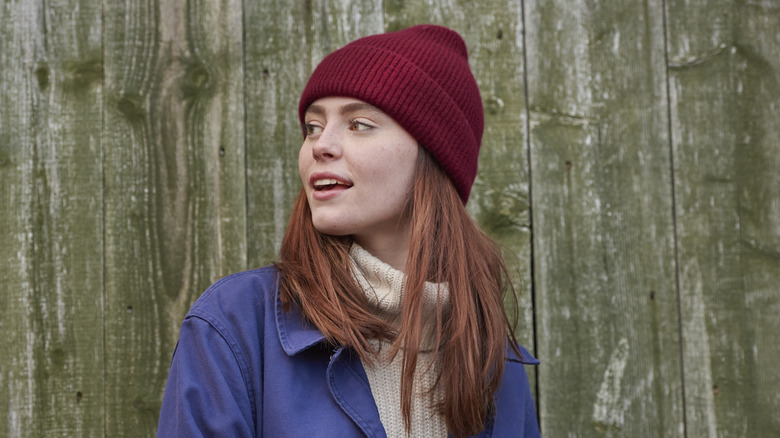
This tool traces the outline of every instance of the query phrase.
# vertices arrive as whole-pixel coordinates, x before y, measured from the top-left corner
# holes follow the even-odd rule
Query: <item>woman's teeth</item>
[[[335,179],[322,179],[324,180],[319,180],[314,183],[315,188],[316,187],[326,186],[328,185],[339,184],[339,181]]]
[[[332,186],[338,185],[342,185],[350,187],[351,185],[341,181],[334,179],[322,179],[314,182],[314,189],[320,190]]]

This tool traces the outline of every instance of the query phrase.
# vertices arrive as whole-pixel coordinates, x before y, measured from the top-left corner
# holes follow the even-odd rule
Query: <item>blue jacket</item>
[[[386,437],[361,361],[349,348],[329,348],[319,330],[305,320],[295,308],[284,313],[278,294],[277,283],[278,271],[272,266],[229,276],[218,281],[197,300],[185,318],[171,364],[158,427],[158,437],[329,437]],[[527,376],[523,364],[538,364],[523,348],[523,358],[508,357],[504,377],[497,393],[495,418],[478,437],[539,437],[539,432]]]

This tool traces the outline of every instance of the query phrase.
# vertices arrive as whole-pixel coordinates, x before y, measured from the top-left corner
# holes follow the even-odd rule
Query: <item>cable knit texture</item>
[[[478,167],[478,155],[483,134],[484,122],[483,106],[477,83],[469,67],[467,50],[464,40],[453,30],[437,25],[419,25],[406,29],[357,39],[327,56],[313,72],[304,90],[299,105],[299,118],[303,127],[307,108],[317,99],[330,96],[352,97],[374,105],[389,115],[429,151],[453,181],[464,203],[467,202]]]
[[[414,395],[412,400],[411,435],[406,434],[401,409],[401,398],[400,389],[402,362],[402,352],[391,359],[390,354],[391,343],[374,341],[373,346],[379,349],[380,353],[377,361],[372,364],[363,363],[380,417],[388,437],[447,437],[447,431],[444,419],[431,408],[433,402],[441,400],[444,395],[440,389],[431,394],[428,390],[432,388],[441,365],[438,361],[430,367],[434,355],[431,350],[419,353],[415,377]],[[402,272],[379,260],[357,244],[353,244],[350,254],[354,263],[353,276],[366,294],[371,304],[375,306],[379,316],[384,318],[392,324],[398,324],[402,307],[405,276]],[[426,283],[423,300],[423,320],[435,320],[437,302],[448,303],[448,293],[445,286],[432,283]],[[430,338],[427,346],[433,347]]]

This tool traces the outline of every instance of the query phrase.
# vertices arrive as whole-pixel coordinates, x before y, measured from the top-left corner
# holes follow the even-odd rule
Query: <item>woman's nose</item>
[[[313,140],[312,151],[315,160],[334,159],[340,157],[341,153],[341,139],[337,129],[334,126],[330,125],[324,127],[321,133]]]

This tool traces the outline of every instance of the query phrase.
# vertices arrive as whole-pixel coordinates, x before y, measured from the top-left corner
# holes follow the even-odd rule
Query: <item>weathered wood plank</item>
[[[41,39],[38,33],[40,4],[26,4],[19,2],[0,9],[0,51],[3,67],[0,71],[0,197],[0,245],[0,276],[5,284],[0,295],[0,327],[7,337],[0,347],[0,424],[6,425],[1,432],[10,437],[22,436],[22,430],[36,430],[37,394],[36,366],[42,355],[42,342],[34,334],[40,321],[32,313],[33,306],[40,308],[35,290],[35,241],[33,220],[37,210],[33,198],[36,186],[36,178],[32,168],[40,166],[35,158],[35,138],[31,135],[42,96],[33,72],[36,57],[41,56]],[[44,82],[48,88],[49,72],[47,68]]]
[[[530,1],[526,2],[526,39],[530,125],[534,266],[538,328],[540,411],[542,430],[547,436],[631,436],[642,437],[683,435],[682,398],[677,321],[673,225],[662,10],[661,1],[644,2],[642,6],[616,1]]]
[[[312,5],[311,16],[313,38],[310,48],[311,71],[329,53],[360,37],[384,32],[384,17],[382,7],[382,2],[377,2],[354,0],[325,0]]]
[[[780,189],[779,127],[780,115],[780,6],[773,2],[673,1],[667,3],[670,87],[677,207],[687,429],[689,437],[780,436],[780,367],[780,345],[776,339],[780,329]]]
[[[394,1],[385,2],[385,20],[388,30],[395,30],[417,24],[432,23],[451,27],[463,36],[469,50],[470,65],[479,85],[485,111],[485,127],[477,177],[467,207],[483,229],[503,246],[507,264],[513,276],[512,280],[521,298],[518,331],[519,341],[530,350],[534,350],[532,295],[530,277],[531,260],[526,137],[526,114],[523,69],[522,13],[517,2],[495,0],[488,2],[416,2]],[[529,373],[533,375],[535,368],[528,368]]]
[[[247,193],[247,230],[248,262],[250,267],[263,266],[275,260],[286,227],[293,201],[301,187],[297,169],[297,160],[302,134],[297,116],[297,104],[310,64],[308,53],[311,17],[302,2],[257,1],[244,3],[245,41],[245,61]]]
[[[193,301],[217,278],[246,268],[245,172],[241,2],[236,0],[182,2],[163,0],[149,3],[104,2],[106,99],[105,114],[106,330],[107,417],[105,421],[108,436],[152,436],[156,427],[165,379],[181,321]]]
[[[0,325],[4,338],[0,353],[0,436],[97,436],[102,434],[103,400],[102,273],[101,150],[101,9],[86,1],[39,1],[35,2],[6,2],[0,9],[0,76],[0,206],[0,277],[3,283],[0,299]]]

